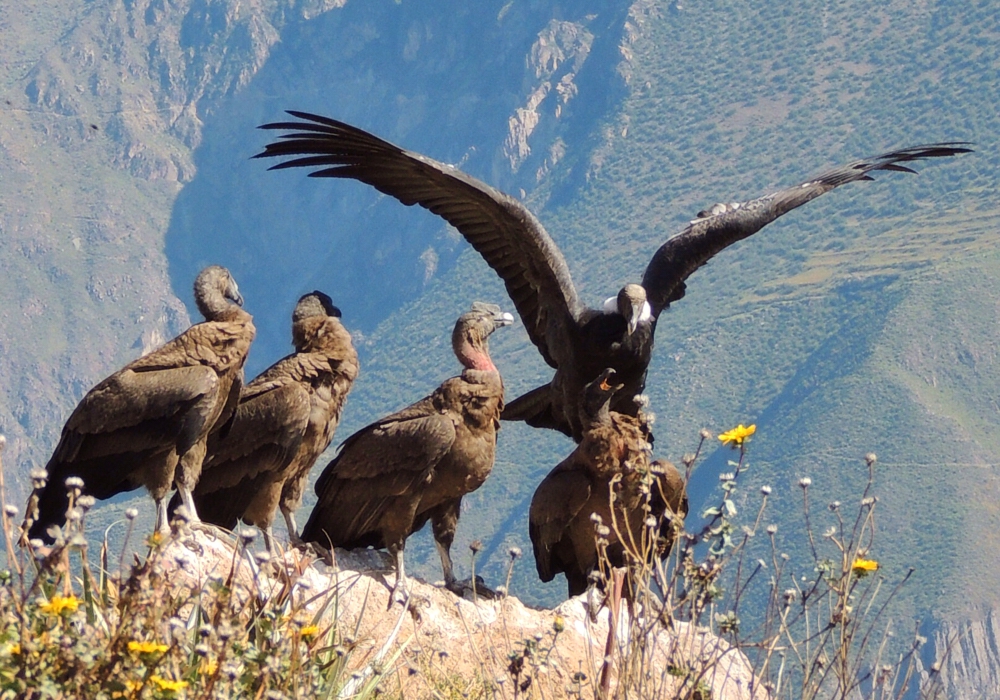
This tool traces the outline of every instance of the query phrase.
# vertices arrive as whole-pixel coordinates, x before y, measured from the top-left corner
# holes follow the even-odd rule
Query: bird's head
[[[313,342],[324,336],[331,328],[331,319],[341,319],[341,310],[333,304],[331,298],[324,293],[317,290],[301,296],[293,312],[292,335],[292,342],[297,351],[302,352],[310,351]]]
[[[583,393],[583,400],[581,408],[585,422],[601,421],[607,416],[610,402],[615,393],[624,387],[624,384],[616,384],[617,372],[612,368],[607,368],[596,378],[585,386]]]
[[[649,321],[652,317],[652,309],[647,300],[646,290],[638,284],[631,283],[624,286],[615,297],[608,298],[604,303],[603,308],[606,313],[618,313],[626,319],[629,336],[635,332],[641,322]]]
[[[454,351],[462,364],[471,369],[496,370],[489,356],[487,339],[496,329],[513,323],[514,319],[511,313],[501,311],[500,306],[479,302],[474,302],[471,310],[460,317],[455,325],[452,338]]]
[[[331,297],[321,291],[315,290],[300,297],[293,313],[293,323],[309,317],[318,316],[329,316],[341,318],[342,314],[339,308],[333,304]]]
[[[195,280],[194,289],[195,300],[199,310],[206,319],[212,320],[217,318],[222,314],[232,305],[243,307],[244,300],[239,291],[237,283],[225,266],[211,265],[202,270]]]

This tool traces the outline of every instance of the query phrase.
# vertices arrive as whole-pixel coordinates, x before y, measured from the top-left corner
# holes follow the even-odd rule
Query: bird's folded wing
[[[209,438],[208,449],[197,491],[205,494],[217,489],[230,487],[264,472],[278,472],[285,468],[296,455],[306,430],[310,413],[310,395],[306,388],[295,382],[289,382],[240,401],[230,431],[223,437],[217,433]]]
[[[551,580],[555,573],[551,566],[551,548],[561,540],[566,529],[590,498],[591,490],[591,479],[581,471],[557,468],[540,483],[532,499],[529,514],[529,534],[532,541],[538,573],[546,581]]]

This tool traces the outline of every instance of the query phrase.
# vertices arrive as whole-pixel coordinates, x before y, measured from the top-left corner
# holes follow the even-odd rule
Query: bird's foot
[[[473,579],[445,581],[445,588],[459,596],[464,598],[466,593],[469,593],[472,598],[482,598],[488,600],[496,600],[502,597],[498,592],[486,586],[484,579],[478,575]]]
[[[410,598],[410,594],[406,578],[400,579],[398,578],[390,593],[387,610],[391,610],[396,603],[400,604],[406,609]]]

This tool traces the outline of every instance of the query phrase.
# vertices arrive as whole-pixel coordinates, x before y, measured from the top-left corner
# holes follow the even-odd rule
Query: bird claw
[[[445,581],[445,588],[457,595],[464,598],[466,592],[472,593],[473,598],[482,598],[488,600],[496,600],[502,597],[500,594],[486,586],[484,579],[477,574],[474,587],[471,579],[467,579],[462,581],[454,580],[450,582]]]
[[[388,603],[387,610],[391,610],[396,603],[401,604],[405,609],[409,603],[410,595],[405,579],[401,582],[397,580],[396,584],[394,585],[390,594]]]

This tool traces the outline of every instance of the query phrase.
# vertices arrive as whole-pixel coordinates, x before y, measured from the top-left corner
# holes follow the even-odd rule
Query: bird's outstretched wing
[[[288,111],[302,121],[265,124],[261,129],[290,130],[254,157],[291,157],[270,169],[298,167],[318,168],[310,176],[354,179],[370,185],[408,206],[418,204],[434,213],[456,228],[502,279],[530,337],[550,366],[557,367],[566,341],[567,323],[577,318],[582,309],[564,257],[540,223],[520,202],[451,166],[405,150],[348,124],[308,113]]]
[[[939,157],[945,157],[972,151],[965,142],[945,142],[901,149],[832,169],[803,183],[747,202],[716,205],[693,220],[685,230],[670,238],[658,249],[645,271],[642,283],[655,317],[670,304],[684,296],[686,278],[726,247],[753,234],[782,215],[835,188],[850,182],[875,179],[869,174],[875,171],[916,172],[900,163]]]

